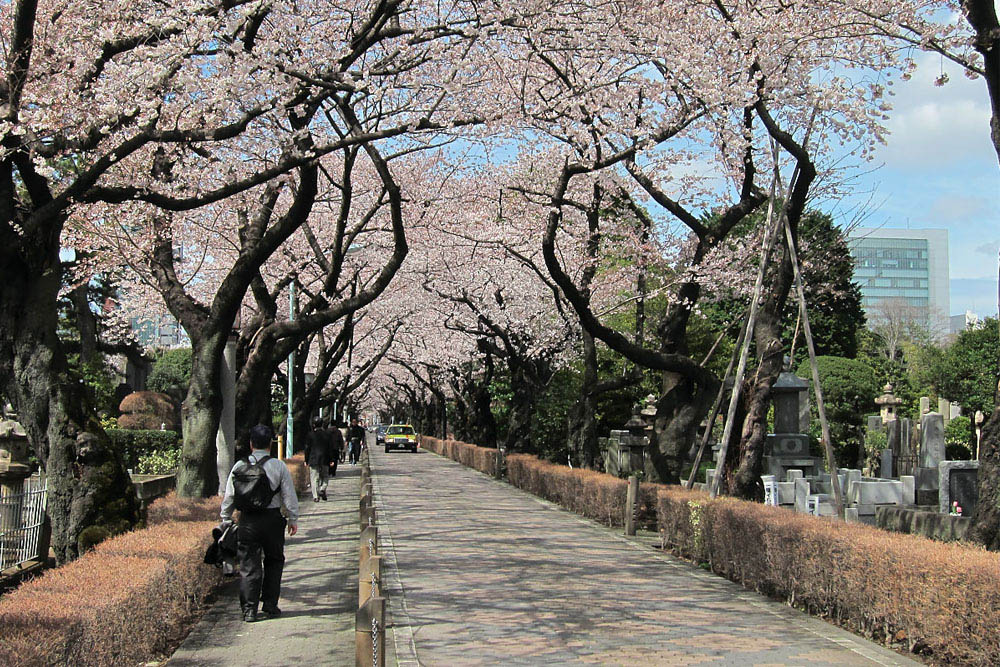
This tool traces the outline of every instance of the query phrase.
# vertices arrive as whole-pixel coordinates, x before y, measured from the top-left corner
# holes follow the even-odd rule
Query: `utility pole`
[[[294,438],[293,409],[293,391],[295,356],[294,347],[289,354],[287,365],[287,378],[288,382],[287,395],[286,440],[286,456],[291,456],[294,452],[293,444]],[[294,322],[296,307],[296,280],[293,279],[290,284],[289,307],[289,320]]]

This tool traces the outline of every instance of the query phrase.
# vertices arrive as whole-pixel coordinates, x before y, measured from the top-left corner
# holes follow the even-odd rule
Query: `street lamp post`
[[[295,356],[294,347],[289,354],[287,365],[287,378],[288,382],[287,395],[286,440],[286,445],[285,450],[286,456],[290,457],[294,452],[293,446],[294,438],[293,403],[293,391]],[[292,280],[290,284],[289,307],[289,321],[294,321],[295,317],[296,303],[296,281]]]

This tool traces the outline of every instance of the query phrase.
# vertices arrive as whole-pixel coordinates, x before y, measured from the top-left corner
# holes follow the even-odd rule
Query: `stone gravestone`
[[[921,419],[921,433],[920,466],[928,468],[937,468],[939,462],[945,459],[944,419],[940,413],[928,413]]]
[[[939,512],[944,513],[950,513],[953,503],[957,502],[962,509],[962,516],[971,516],[978,502],[978,461],[940,461],[939,466]]]
[[[939,398],[938,403],[938,413],[942,415],[942,416],[946,425],[950,421],[951,417],[951,402],[947,399]]]
[[[899,456],[910,456],[912,453],[911,440],[912,442],[912,421],[908,418],[899,419]]]
[[[945,457],[944,422],[942,415],[933,412],[923,415],[921,422],[921,443],[919,455],[919,463],[916,473],[918,504],[928,504],[935,505],[939,504],[939,498],[933,497],[940,490],[938,465]]]
[[[924,396],[919,399],[919,409],[921,417],[926,414],[930,411],[930,401],[929,397]]]

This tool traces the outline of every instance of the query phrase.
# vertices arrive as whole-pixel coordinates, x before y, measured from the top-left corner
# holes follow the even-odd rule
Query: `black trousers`
[[[278,508],[253,513],[245,512],[241,514],[238,533],[237,558],[241,577],[240,584],[240,603],[243,610],[257,610],[258,602],[262,602],[264,607],[273,607],[277,606],[284,563],[284,546],[286,521]]]

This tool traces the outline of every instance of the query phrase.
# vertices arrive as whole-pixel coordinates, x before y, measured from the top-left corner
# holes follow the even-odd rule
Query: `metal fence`
[[[10,487],[0,487],[0,571],[37,558],[45,517],[47,494],[47,480],[43,477],[30,477],[23,482],[19,493],[10,493]]]

